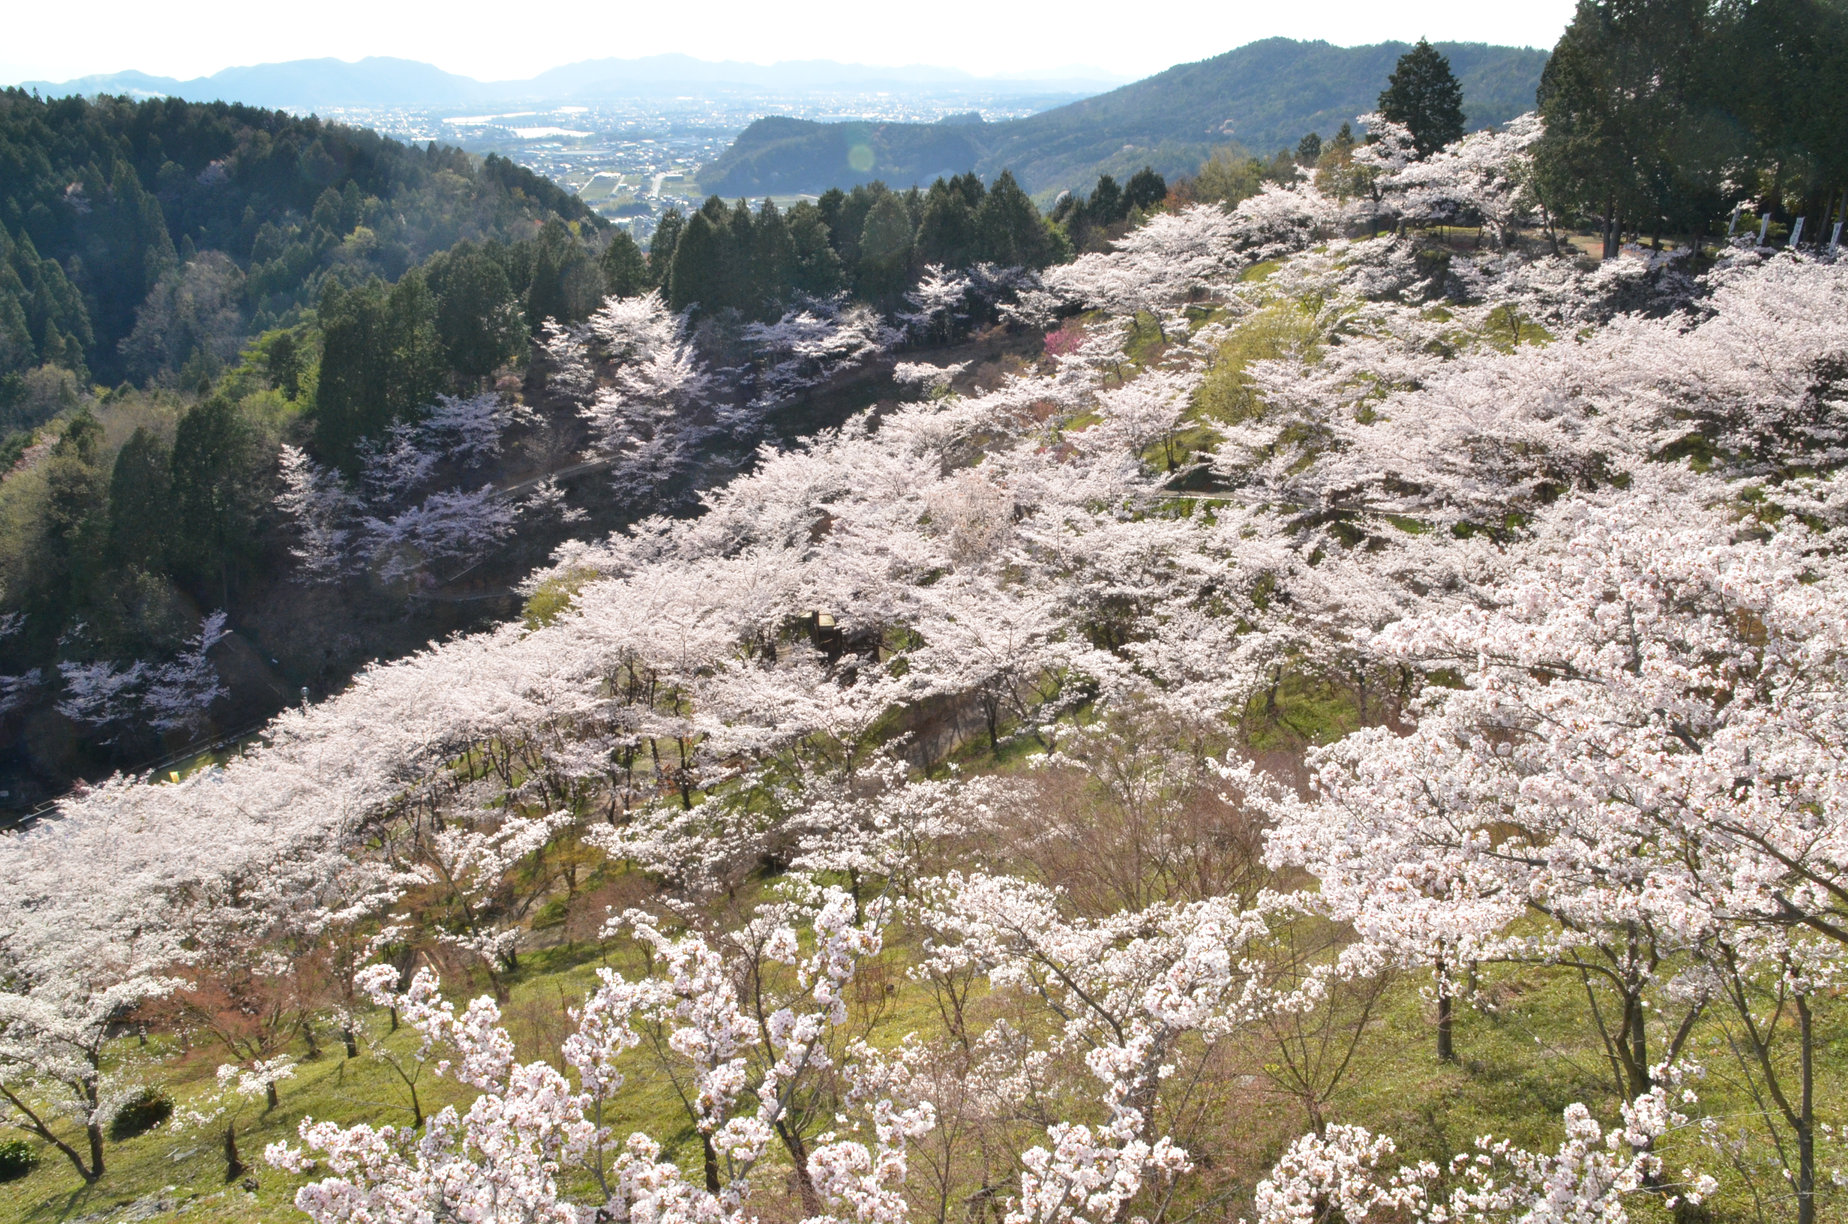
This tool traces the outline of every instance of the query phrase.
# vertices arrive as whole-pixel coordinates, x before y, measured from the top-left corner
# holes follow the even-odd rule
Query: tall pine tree
[[[976,213],[977,258],[1006,266],[1019,266],[1037,269],[1051,263],[1054,253],[1053,242],[1037,209],[1008,170],[1002,170]]]
[[[650,241],[648,267],[651,284],[671,295],[669,284],[672,264],[679,241],[685,225],[685,219],[678,209],[669,208],[657,224]]]
[[[606,292],[621,297],[634,296],[646,291],[650,282],[650,270],[641,250],[627,229],[618,227],[613,234],[600,259]]]
[[[766,199],[752,229],[753,252],[751,261],[752,279],[751,306],[765,322],[779,316],[795,275],[795,254],[789,230],[783,217],[772,201]]]
[[[866,215],[858,245],[860,256],[857,267],[856,288],[861,296],[885,309],[895,306],[902,297],[909,280],[914,233],[904,200],[895,193],[881,194]]]
[[[707,311],[721,309],[723,271],[721,266],[728,254],[728,235],[714,223],[706,209],[694,213],[686,223],[675,246],[668,283],[670,307],[677,311],[696,305]]]
[[[1465,129],[1461,88],[1446,57],[1421,38],[1414,48],[1399,59],[1376,106],[1385,119],[1407,126],[1421,158],[1461,138]]]
[[[975,209],[962,190],[939,178],[932,185],[925,197],[917,240],[918,257],[922,263],[938,263],[953,267],[964,266],[970,262],[975,240]]]

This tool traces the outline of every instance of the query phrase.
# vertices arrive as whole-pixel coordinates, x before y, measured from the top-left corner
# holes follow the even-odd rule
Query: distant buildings
[[[481,154],[496,152],[573,190],[598,213],[626,226],[645,244],[662,214],[672,207],[687,213],[706,199],[697,182],[698,169],[716,159],[753,120],[772,114],[820,120],[862,119],[880,122],[931,122],[977,109],[989,120],[1015,117],[1040,109],[1008,96],[971,99],[969,94],[881,94],[643,99],[592,106],[567,106],[489,114],[457,114],[437,108],[353,108],[322,110],[326,118],[370,128],[409,143],[437,141]]]

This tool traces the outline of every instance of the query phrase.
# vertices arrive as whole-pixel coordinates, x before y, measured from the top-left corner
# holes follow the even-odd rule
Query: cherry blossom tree
[[[1406,217],[1424,222],[1463,223],[1476,218],[1485,229],[1493,229],[1499,246],[1512,247],[1520,229],[1541,206],[1532,191],[1532,148],[1544,132],[1537,115],[1530,113],[1510,121],[1500,129],[1475,132],[1421,160],[1409,162],[1391,175],[1392,188],[1401,195]]]
[[[115,1058],[108,1045],[121,1016],[171,991],[177,983],[166,970],[180,959],[176,940],[149,924],[125,896],[104,889],[77,915],[46,903],[58,883],[41,872],[28,872],[15,855],[0,941],[0,1121],[33,1135],[63,1155],[86,1182],[96,1182],[105,1173],[104,1133],[117,1108],[138,1089],[134,1061]],[[40,864],[58,857],[46,834],[35,832],[18,839],[34,843],[27,851]],[[69,918],[83,922],[81,929],[71,929]]]
[[[932,1124],[928,1104],[900,1108],[886,1098],[863,1106],[875,1145],[831,1134],[810,1149],[794,1127],[811,1080],[836,1066],[828,1035],[849,1019],[844,992],[861,960],[879,950],[878,916],[858,923],[851,900],[836,890],[805,910],[814,945],[807,953],[782,915],[768,914],[756,945],[767,960],[793,972],[796,989],[773,1013],[747,1010],[726,957],[696,935],[668,937],[647,919],[636,918],[638,934],[656,951],[655,972],[636,981],[602,970],[601,984],[577,1013],[578,1027],[560,1050],[567,1072],[542,1061],[519,1065],[493,1001],[479,997],[461,1013],[441,997],[434,974],[421,970],[403,996],[385,989],[395,973],[382,967],[365,977],[381,1005],[394,1004],[442,1057],[435,1070],[481,1092],[464,1115],[450,1106],[427,1120],[423,1131],[302,1120],[303,1148],[275,1143],[265,1154],[272,1164],[300,1172],[324,1164],[330,1175],[299,1190],[296,1205],[315,1220],[417,1220],[431,1212],[577,1222],[610,1216],[668,1221],[747,1220],[770,1150],[778,1141],[794,1164],[804,1209],[811,1219],[901,1220],[905,1143]],[[643,1133],[619,1138],[604,1121],[628,1078],[618,1065],[654,1028],[664,1053],[685,1067],[685,1097],[706,1153],[704,1177],[692,1181]],[[565,1174],[570,1167],[588,1171],[595,1190],[574,1195]]]
[[[226,1167],[224,1180],[229,1183],[243,1176],[247,1170],[238,1146],[236,1128],[244,1109],[258,1097],[264,1098],[269,1110],[277,1107],[277,1084],[296,1075],[293,1060],[286,1055],[246,1065],[220,1064],[216,1074],[216,1090],[205,1097],[194,1101],[176,1114],[174,1127],[179,1133],[191,1129],[222,1129],[222,1150]]]
[[[1582,1104],[1570,1105],[1564,1114],[1566,1136],[1556,1152],[1530,1152],[1506,1140],[1479,1137],[1475,1151],[1456,1154],[1447,1171],[1456,1183],[1447,1196],[1437,1192],[1438,1167],[1427,1161],[1386,1173],[1383,1164],[1396,1150],[1391,1140],[1358,1127],[1342,1126],[1299,1137],[1256,1191],[1259,1224],[1315,1224],[1331,1218],[1355,1221],[1386,1217],[1438,1224],[1459,1219],[1547,1224],[1592,1220],[1629,1224],[1628,1206],[1645,1195],[1664,1197],[1670,1209],[1681,1203],[1697,1208],[1718,1186],[1711,1176],[1682,1169],[1678,1183],[1667,1184],[1656,1142],[1691,1121],[1676,1110],[1666,1088],[1659,1088],[1623,1108],[1623,1124],[1606,1131]]]
[[[57,704],[58,712],[73,721],[96,727],[119,723],[131,716],[133,709],[133,697],[146,682],[150,670],[144,662],[137,660],[125,665],[104,661],[86,664],[62,663],[58,667],[61,684],[61,695]]]
[[[925,914],[931,936],[923,971],[946,983],[971,969],[986,973],[991,985],[1042,999],[1056,1026],[1043,1052],[1030,1044],[1015,1048],[1007,1075],[1031,1078],[1046,1057],[1075,1057],[1086,1067],[1105,1112],[1099,1123],[1060,1121],[1048,1128],[1044,1143],[1022,1153],[1021,1194],[1009,1218],[1021,1221],[1116,1221],[1140,1194],[1160,1198],[1190,1165],[1184,1148],[1165,1131],[1164,1088],[1183,1096],[1208,1065],[1181,1037],[1192,1034],[1210,1051],[1213,1044],[1268,1009],[1301,1005],[1273,993],[1246,953],[1267,931],[1265,916],[1218,897],[1184,904],[1157,903],[1094,920],[1069,917],[1057,892],[1016,878],[950,873]]]
[[[898,313],[897,319],[916,337],[942,343],[949,339],[966,316],[968,298],[975,284],[967,274],[936,264],[925,266],[919,281],[904,295],[908,309]]]
[[[229,694],[207,652],[226,636],[226,613],[219,611],[205,616],[197,634],[187,642],[176,658],[154,669],[142,700],[143,716],[152,727],[163,732],[179,730],[195,732],[200,728],[210,705]]]
[[[296,540],[291,549],[309,580],[330,584],[367,568],[391,583],[426,572],[434,562],[476,560],[510,536],[523,507],[488,483],[432,490],[448,474],[464,475],[499,453],[506,430],[531,416],[527,410],[491,393],[464,398],[443,396],[418,420],[394,425],[386,436],[362,448],[358,490],[351,489],[339,473],[319,466],[298,449],[285,444],[280,455],[282,486],[276,505],[295,523]]]

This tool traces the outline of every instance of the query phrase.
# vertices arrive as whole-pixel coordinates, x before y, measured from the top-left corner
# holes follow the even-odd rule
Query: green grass
[[[1221,346],[1215,362],[1195,395],[1195,412],[1203,421],[1237,423],[1261,416],[1264,406],[1251,385],[1246,369],[1256,361],[1296,356],[1313,357],[1322,340],[1322,328],[1315,318],[1298,304],[1283,300],[1257,311],[1242,321]]]
[[[1238,279],[1240,283],[1258,283],[1265,280],[1282,266],[1285,261],[1281,258],[1260,261],[1253,264],[1241,272]]]
[[[1349,689],[1293,670],[1285,670],[1271,690],[1253,697],[1241,721],[1248,746],[1255,751],[1300,750],[1306,747],[1331,743],[1363,724],[1359,707]]]
[[[1496,306],[1489,314],[1486,327],[1479,338],[1502,352],[1511,352],[1520,345],[1549,345],[1556,339],[1555,335],[1537,321],[1523,316],[1511,304]]]
[[[1154,315],[1145,311],[1135,314],[1124,344],[1124,352],[1130,363],[1137,368],[1143,368],[1159,358],[1167,344],[1159,321]]]
[[[412,1120],[408,1093],[396,1076],[363,1046],[359,1057],[347,1058],[337,1038],[323,1028],[321,1058],[298,1062],[295,1077],[280,1084],[278,1109],[265,1113],[260,1101],[245,1107],[237,1122],[238,1147],[257,1191],[225,1183],[221,1128],[179,1129],[169,1122],[135,1138],[105,1145],[105,1177],[87,1186],[58,1151],[37,1141],[41,1163],[27,1178],[0,1185],[0,1221],[12,1224],[61,1221],[115,1211],[152,1193],[174,1205],[161,1221],[297,1221],[305,1219],[292,1205],[294,1192],[313,1175],[293,1176],[271,1168],[261,1159],[265,1144],[295,1140],[302,1117],[407,1126]],[[524,952],[519,970],[502,975],[508,994],[501,1018],[524,1061],[545,1057],[557,1064],[557,1040],[572,1028],[564,1013],[597,987],[596,972],[614,945],[580,944]],[[684,1160],[698,1153],[670,1090],[635,1075],[614,1123],[622,1134],[640,1128],[662,1138],[669,1154]],[[186,1053],[151,1041],[149,1053],[163,1056],[147,1078],[169,1090],[181,1112],[211,1093],[216,1066],[227,1058],[218,1046],[198,1046]],[[452,1104],[464,1111],[475,1093],[425,1069],[417,1088],[426,1116]],[[389,1034],[382,1014],[371,1016],[382,1045],[408,1063],[418,1037],[407,1025]],[[456,981],[451,996],[460,1002],[485,991]],[[641,960],[631,949],[628,958],[610,962],[619,969],[638,972]],[[117,1044],[124,1059],[143,1053],[132,1039]],[[297,1041],[289,1052],[302,1059],[304,1046]]]
[[[525,602],[522,612],[523,619],[529,628],[538,629],[555,621],[573,606],[576,596],[586,584],[597,579],[599,575],[593,568],[581,567],[547,579],[539,584]]]

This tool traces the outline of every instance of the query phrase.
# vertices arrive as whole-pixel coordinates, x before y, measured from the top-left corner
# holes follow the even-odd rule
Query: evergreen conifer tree
[[[262,514],[270,502],[269,473],[274,458],[248,420],[224,396],[215,396],[187,411],[177,428],[171,463],[175,531],[171,545],[181,572],[192,580],[197,594],[221,606],[228,606],[239,570],[257,555]]]
[[[1124,188],[1124,201],[1126,210],[1140,210],[1145,213],[1158,206],[1166,199],[1168,190],[1165,178],[1153,170],[1152,166],[1146,166],[1130,177]]]
[[[998,264],[1040,269],[1050,263],[1053,253],[1052,241],[1037,209],[1008,170],[1002,170],[976,214],[976,258]]]
[[[650,241],[648,269],[651,283],[665,291],[669,291],[669,279],[673,260],[680,237],[684,229],[685,219],[678,209],[669,208],[657,224]]]
[[[909,214],[902,197],[886,191],[879,196],[867,213],[859,242],[860,257],[856,271],[856,288],[862,296],[884,308],[889,308],[898,302],[908,284],[914,236]]]
[[[1408,127],[1421,158],[1461,138],[1464,128],[1461,87],[1453,74],[1448,59],[1421,37],[1415,47],[1400,58],[1376,104],[1383,117]]]
[[[953,267],[965,266],[970,262],[974,243],[974,209],[963,190],[939,177],[925,196],[917,240],[918,259],[924,263],[938,263]]]
[[[960,193],[972,212],[980,207],[987,194],[986,188],[981,179],[972,171],[951,178],[948,185],[951,189]]]
[[[435,330],[448,369],[466,378],[482,380],[519,353],[525,337],[526,321],[501,262],[466,241],[452,250],[430,278],[436,293]]]
[[[117,455],[109,483],[107,549],[109,560],[116,565],[137,567],[150,572],[160,571],[165,566],[165,545],[173,519],[171,496],[170,448],[157,436],[144,428],[137,428]]]
[[[707,210],[701,209],[689,218],[676,244],[669,281],[669,303],[676,312],[695,305],[708,312],[722,308],[722,263],[727,253],[726,233],[714,224]]]
[[[818,206],[807,201],[800,201],[790,210],[786,223],[790,241],[792,263],[790,285],[797,292],[817,297],[826,297],[839,291],[843,284],[843,272],[840,259],[833,246],[827,225]]]
[[[1127,205],[1120,187],[1112,175],[1100,175],[1096,186],[1085,205],[1085,212],[1092,223],[1099,226],[1109,226],[1123,219],[1127,212]]]
[[[1604,256],[1616,255],[1624,230],[1658,228],[1688,211],[1684,204],[1700,192],[1700,179],[1712,178],[1715,193],[1723,146],[1703,156],[1687,142],[1703,133],[1697,65],[1701,57],[1703,8],[1697,0],[1580,0],[1574,17],[1543,71],[1537,102],[1547,130],[1535,150],[1536,183],[1544,200],[1555,213],[1597,216],[1601,224]],[[1698,169],[1704,160],[1712,173]]]
[[[752,288],[750,307],[766,321],[777,318],[794,281],[795,269],[794,251],[788,226],[773,202],[766,199],[753,225]]]
[[[548,318],[570,323],[584,319],[598,307],[603,295],[603,274],[579,239],[563,221],[553,218],[541,230],[537,242],[531,279],[526,298],[526,314],[529,325],[538,329]]]
[[[434,299],[421,273],[413,270],[389,290],[378,280],[348,291],[330,280],[317,314],[323,335],[323,353],[312,418],[314,451],[325,460],[353,469],[359,442],[380,436],[394,421],[404,419],[430,403],[444,382],[444,360],[437,333]]]
[[[31,578],[37,589],[40,611],[51,624],[62,624],[71,609],[81,605],[99,570],[104,535],[108,476],[102,465],[103,427],[85,407],[67,422],[42,467],[44,484],[44,546],[36,556]]]
[[[622,297],[634,296],[645,291],[649,284],[649,267],[639,247],[627,229],[618,227],[613,234],[600,259],[606,292]]]
[[[748,203],[743,199],[738,199],[724,221],[724,254],[720,266],[720,285],[715,308],[733,308],[750,315],[756,312],[756,278],[753,267],[755,258],[754,221]]]

